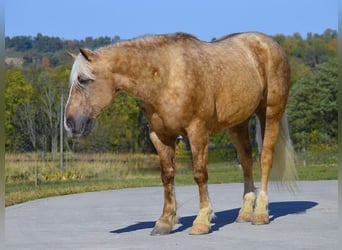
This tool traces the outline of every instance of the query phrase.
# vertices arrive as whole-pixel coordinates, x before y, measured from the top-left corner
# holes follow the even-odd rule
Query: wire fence
[[[159,176],[160,168],[158,155],[149,153],[126,153],[94,152],[80,153],[69,151],[55,154],[44,152],[16,153],[6,153],[5,157],[6,165],[6,184],[25,183],[29,183],[33,184],[37,187],[43,183],[52,183],[70,181],[95,180],[99,181],[104,180],[114,180],[120,178],[133,178],[133,176]],[[337,147],[323,148],[325,149],[310,149],[297,152],[297,166],[302,167],[311,167],[315,165],[321,165],[328,166],[337,164]],[[237,158],[235,149],[229,144],[209,147],[209,168],[213,167],[221,166],[222,170],[226,171],[226,167],[239,167],[239,162]],[[183,172],[192,173],[192,160],[191,153],[184,141],[179,141],[176,148],[176,167],[179,174]],[[253,151],[255,167],[259,167],[257,149]],[[325,153],[316,153],[320,150]]]
[[[71,139],[66,136],[63,124],[63,100],[65,96],[61,92],[59,107],[55,113],[55,125],[52,132],[48,130],[41,134],[39,126],[31,133],[23,133],[21,137],[12,136],[8,138],[20,138],[20,145],[16,150],[6,153],[5,157],[6,165],[6,184],[25,183],[34,184],[36,188],[43,183],[72,181],[93,180],[97,181],[115,179],[122,177],[129,178],[133,176],[158,176],[160,170],[159,159],[148,137],[148,124],[137,108],[135,112],[127,110],[123,111],[118,108],[111,110],[110,116],[126,117],[123,121],[117,120],[111,122],[109,127],[109,122],[105,119],[107,115],[103,115],[103,121],[98,122],[92,133],[86,138]],[[230,143],[228,131],[214,135],[210,139],[208,161],[209,165],[229,167],[239,167],[239,162],[234,146]],[[307,149],[302,147],[297,153],[297,165],[305,167],[320,164],[337,164],[336,158],[337,146],[315,145]],[[192,160],[189,142],[180,136],[177,141],[176,152],[176,165],[178,172],[192,173]],[[251,136],[254,164],[258,168],[259,153],[255,138]],[[117,97],[117,102],[131,103],[131,107],[136,107],[136,102],[125,95]],[[255,118],[252,118],[250,124],[250,135],[254,135],[256,128]],[[41,142],[45,146],[35,151],[31,141]],[[127,125],[128,120],[134,121],[132,126],[128,129]],[[114,141],[108,139],[113,135],[113,129],[116,137]],[[22,117],[24,121],[28,117]],[[223,167],[221,171],[227,171]],[[17,149],[24,149],[23,152]]]

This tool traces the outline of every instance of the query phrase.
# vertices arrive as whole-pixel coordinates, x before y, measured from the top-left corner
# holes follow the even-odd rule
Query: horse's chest
[[[177,103],[174,99],[173,101],[165,102],[161,104],[157,105],[150,105],[145,103],[141,104],[141,108],[143,109],[145,116],[149,122],[151,127],[154,131],[159,133],[176,134],[184,134],[184,128],[186,125],[188,120],[188,113],[181,105],[177,105]],[[163,99],[166,100],[168,99]]]
[[[159,133],[181,134],[183,133],[182,127],[182,123],[181,119],[174,114],[162,115],[160,115],[156,113],[155,113],[151,115],[149,120],[153,130]]]

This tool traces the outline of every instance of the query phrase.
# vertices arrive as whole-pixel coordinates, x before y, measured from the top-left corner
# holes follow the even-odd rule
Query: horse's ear
[[[92,51],[88,49],[84,48],[79,48],[80,52],[87,61],[92,61],[92,60],[95,56],[96,55],[95,52]]]
[[[66,53],[71,57],[74,59],[76,59],[77,55],[68,51]]]

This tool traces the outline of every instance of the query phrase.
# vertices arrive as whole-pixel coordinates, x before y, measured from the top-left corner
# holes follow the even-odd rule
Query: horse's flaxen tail
[[[276,181],[281,184],[287,187],[291,192],[295,192],[297,188],[296,181],[298,179],[296,167],[295,162],[295,154],[290,137],[289,133],[288,122],[286,114],[284,114],[280,122],[278,138],[273,152],[273,164],[270,176],[271,181]],[[259,152],[261,153],[262,143],[261,131],[259,121],[257,118],[257,130],[256,128],[257,136],[257,140]]]

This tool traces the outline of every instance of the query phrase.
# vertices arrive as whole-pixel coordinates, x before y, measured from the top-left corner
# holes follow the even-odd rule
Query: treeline
[[[291,130],[291,136],[296,148],[304,148],[311,144],[333,144],[337,143],[337,129],[338,125],[337,96],[338,72],[337,51],[337,31],[328,29],[321,34],[316,34],[308,33],[304,40],[298,32],[290,36],[277,35],[274,37],[285,50],[288,56],[290,62],[292,74],[291,79],[291,88],[287,108]]]
[[[115,43],[121,40],[119,36],[111,38],[107,36],[98,38],[88,37],[82,40],[65,40],[58,37],[53,37],[45,36],[39,33],[35,37],[27,36],[23,36],[5,37],[5,46],[8,57],[21,57],[23,66],[27,66],[31,65],[38,66],[50,66],[54,67],[63,64],[68,60],[65,51],[71,51],[81,47],[85,47],[93,49]]]
[[[108,37],[101,37],[97,38],[87,37],[83,40],[65,40],[58,37],[53,37],[45,36],[39,33],[35,37],[27,36],[15,36],[11,38],[7,37],[5,38],[6,48],[10,48],[16,51],[25,52],[32,50],[36,50],[38,52],[44,52],[42,53],[51,52],[55,52],[64,49],[73,48],[77,46],[85,46],[90,48],[94,48],[104,46],[111,43],[114,43],[120,40],[120,36],[116,36],[112,38]]]
[[[66,51],[77,52],[78,47],[96,48],[121,41],[119,35],[113,38],[105,37],[95,38],[89,37],[82,40],[64,40],[57,37],[49,37],[38,33],[36,37],[22,36],[6,38],[7,67],[5,100],[6,104],[5,124],[6,130],[6,139],[5,143],[7,151],[45,151],[57,152],[59,148],[61,117],[61,107],[65,104],[69,89],[68,81],[72,60],[66,55]],[[292,70],[291,89],[287,111],[291,128],[291,135],[296,147],[301,148],[306,147],[311,144],[337,144],[337,109],[336,105],[337,83],[337,32],[328,28],[323,34],[308,34],[304,39],[300,34],[296,33],[291,36],[278,35],[273,36],[285,50],[288,55]],[[153,147],[148,138],[148,125],[134,98],[122,93],[115,98],[114,103],[101,115],[97,121],[95,130],[85,139],[74,140],[64,139],[64,150],[89,151],[99,151],[140,152],[153,151]],[[229,144],[227,133],[211,135],[211,142],[217,145]]]

